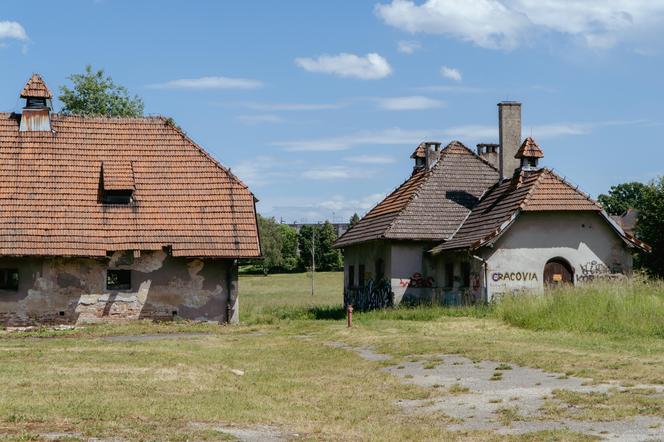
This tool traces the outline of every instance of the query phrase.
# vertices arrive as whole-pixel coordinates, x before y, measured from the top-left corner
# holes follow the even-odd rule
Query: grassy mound
[[[664,337],[664,281],[648,281],[638,278],[629,280],[608,282],[598,282],[576,287],[564,287],[537,294],[522,294],[503,297],[493,308],[493,315],[511,325],[533,330],[556,330],[578,332],[594,332],[613,335]]]

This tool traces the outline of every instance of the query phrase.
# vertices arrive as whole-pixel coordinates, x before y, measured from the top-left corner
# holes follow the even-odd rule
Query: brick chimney
[[[520,161],[515,156],[521,144],[521,103],[510,101],[504,101],[498,104],[499,112],[499,170],[501,179],[511,178],[516,170],[520,167]]]
[[[440,156],[440,152],[441,142],[425,142],[426,148],[425,166],[427,171],[432,169],[437,162]]]

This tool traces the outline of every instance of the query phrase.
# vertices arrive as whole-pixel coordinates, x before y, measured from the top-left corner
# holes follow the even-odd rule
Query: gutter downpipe
[[[484,286],[483,290],[484,292],[483,294],[485,303],[488,303],[488,262],[483,258],[476,255],[471,255],[471,257],[478,260],[482,262],[482,264],[484,272]]]

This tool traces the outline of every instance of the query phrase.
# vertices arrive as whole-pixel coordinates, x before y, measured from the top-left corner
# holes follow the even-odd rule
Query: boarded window
[[[446,263],[445,266],[445,287],[448,288],[452,288],[454,285],[454,264],[452,263]]]
[[[5,269],[0,269],[0,289],[9,290],[18,290],[19,280],[19,275],[17,269],[9,269],[3,268]]]
[[[470,275],[471,271],[469,262],[462,262],[461,265],[462,282],[462,286],[466,288],[471,286],[470,285]]]
[[[131,290],[131,270],[122,270],[116,269],[112,270],[108,269],[107,272],[107,290]]]
[[[384,259],[380,258],[376,260],[375,265],[375,278],[376,282],[381,280],[384,278],[385,274],[385,270]]]
[[[355,269],[354,265],[349,265],[348,268],[348,279],[347,286],[349,287],[353,287],[355,282]]]
[[[365,283],[365,266],[364,264],[360,264],[359,266],[358,279],[358,286],[362,288],[364,287]]]

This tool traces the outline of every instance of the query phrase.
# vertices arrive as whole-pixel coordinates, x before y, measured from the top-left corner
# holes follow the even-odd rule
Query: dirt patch
[[[640,415],[629,418],[610,421],[586,421],[570,419],[552,419],[545,416],[542,409],[546,399],[551,397],[554,390],[567,390],[582,393],[607,393],[627,390],[616,383],[592,385],[591,380],[495,361],[476,361],[457,355],[441,355],[432,361],[407,362],[381,369],[399,378],[404,383],[435,389],[443,394],[433,399],[398,401],[405,413],[428,413],[441,412],[453,419],[455,423],[448,425],[448,430],[489,430],[501,434],[520,434],[538,431],[563,429],[607,439],[630,441],[664,440],[664,417]],[[341,343],[332,343],[334,347],[352,350],[367,360],[380,361],[389,358],[365,348],[353,348]],[[654,392],[650,397],[661,399],[664,387],[660,385],[640,385],[637,387],[650,389]]]
[[[298,438],[300,434],[294,433],[286,433],[273,426],[265,425],[257,425],[245,427],[232,426],[221,424],[195,423],[190,423],[191,427],[197,429],[213,430],[233,437],[242,442],[283,442]]]

